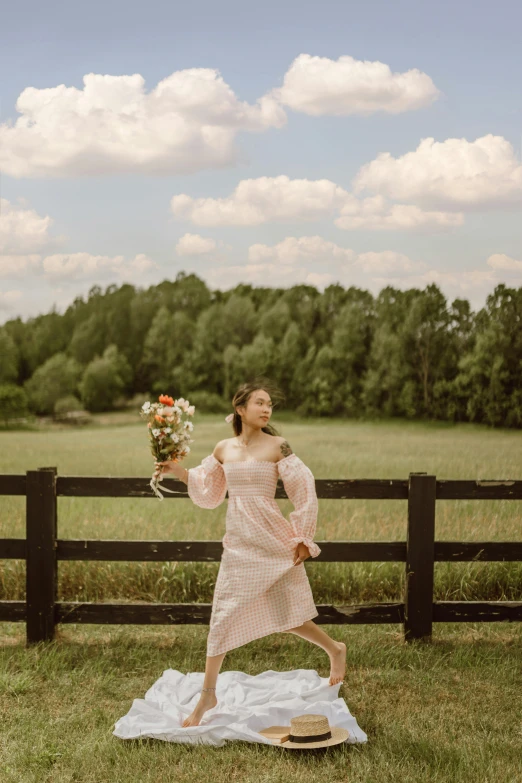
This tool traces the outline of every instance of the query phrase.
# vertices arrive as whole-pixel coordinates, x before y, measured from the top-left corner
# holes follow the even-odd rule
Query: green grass
[[[516,623],[434,624],[433,644],[404,644],[400,625],[324,626],[325,630],[348,645],[348,668],[340,693],[368,736],[367,745],[343,746],[315,754],[280,754],[270,747],[238,742],[215,749],[148,741],[123,742],[111,735],[115,721],[129,710],[133,698],[140,698],[167,667],[185,671],[204,671],[207,626],[168,627],[60,625],[54,643],[25,649],[25,624],[1,623],[0,628],[0,755],[5,782],[46,781],[193,781],[302,781],[317,773],[327,783],[348,780],[376,783],[434,781],[517,783],[522,780],[517,764],[522,746],[522,627]],[[447,479],[522,479],[522,433],[439,423],[316,421],[278,423],[280,431],[318,478],[407,478],[410,471],[425,471]],[[151,476],[153,466],[143,422],[132,424],[125,416],[97,417],[99,424],[74,431],[64,428],[0,432],[0,473],[23,473],[29,469],[55,465],[61,475]],[[221,539],[225,530],[226,501],[219,509],[203,511],[188,500],[161,502],[151,499],[58,498],[59,537],[129,539]],[[59,562],[59,600],[210,601],[219,564]],[[305,563],[317,604],[403,600],[404,563],[313,563]],[[316,540],[406,540],[406,501],[321,500]],[[436,536],[439,540],[521,540],[519,501],[441,501],[437,503]],[[435,600],[522,600],[522,565],[515,563],[435,563]],[[329,662],[324,651],[292,635],[274,634],[227,653],[221,670],[240,670],[253,674],[270,669],[313,668],[326,678]],[[185,464],[194,467],[230,431],[222,416],[196,416],[193,449]],[[0,537],[25,536],[25,497],[0,499]],[[0,599],[25,599],[23,561],[1,561]],[[279,501],[284,514],[293,508],[288,500]]]
[[[327,783],[342,781],[385,783],[395,779],[405,783],[450,781],[454,783],[518,783],[521,779],[519,763],[522,739],[521,660],[522,637],[520,624],[437,625],[432,644],[403,644],[399,626],[324,627],[348,645],[347,672],[339,693],[369,738],[366,744],[339,746],[327,751],[285,754],[276,748],[236,741],[219,748],[181,745],[154,740],[123,741],[112,735],[114,724],[168,667],[184,672],[204,671],[206,633],[196,626],[162,628],[79,626],[62,626],[55,642],[26,650],[13,625],[6,630],[0,650],[0,757],[4,759],[1,780],[6,783],[64,783],[68,781],[126,783],[130,781],[197,781],[203,783],[313,780],[316,774]],[[274,634],[227,653],[220,671],[237,670],[255,674],[268,670],[314,669],[325,678],[328,674],[328,658],[322,650],[292,635]]]
[[[317,478],[406,478],[411,471],[425,471],[447,479],[522,479],[522,433],[509,430],[491,430],[471,425],[456,426],[393,422],[379,423],[315,420],[304,423],[286,422],[279,427],[295,452],[308,464]],[[136,425],[89,427],[74,431],[67,430],[4,432],[0,434],[0,473],[20,473],[43,466],[56,466],[60,475],[151,476],[154,466],[148,447],[145,426],[140,420]],[[151,498],[58,498],[58,536],[66,538],[194,540],[221,540],[225,531],[226,500],[218,509],[201,510],[188,499],[159,501],[151,494]],[[92,601],[115,599],[174,602],[211,601],[219,563],[107,563],[74,561],[59,563],[59,600]],[[317,602],[354,603],[403,599],[404,563],[315,563],[309,561],[305,564]],[[406,540],[407,501],[320,499],[316,540]],[[521,509],[518,501],[462,501],[438,501],[436,515],[436,538],[440,540],[519,540],[521,536]],[[522,563],[435,563],[435,595],[437,600],[518,600],[522,593]],[[219,440],[229,435],[229,427],[220,416],[200,416],[196,423],[194,448],[185,462],[188,467],[197,465]],[[0,537],[25,537],[25,497],[3,497],[0,515]],[[6,560],[0,582],[0,599],[24,600],[25,593],[25,562]],[[289,500],[276,501],[285,515],[293,508]]]

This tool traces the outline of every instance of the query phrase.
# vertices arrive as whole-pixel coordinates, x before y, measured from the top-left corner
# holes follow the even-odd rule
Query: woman
[[[156,472],[171,472],[186,483],[188,495],[201,508],[215,508],[223,501],[228,488],[229,497],[222,557],[215,588],[208,637],[204,685],[197,705],[182,727],[199,725],[202,715],[217,704],[215,693],[218,674],[226,652],[274,632],[291,632],[316,644],[329,654],[331,665],[329,684],[334,685],[342,681],[345,673],[346,645],[332,639],[311,620],[318,615],[303,562],[311,556],[315,557],[322,551],[314,542],[318,505],[313,474],[269,423],[272,411],[272,400],[266,389],[269,384],[254,383],[242,384],[233,399],[233,423],[235,436],[219,442],[212,453],[203,459],[198,467],[187,469],[172,461],[156,462]],[[278,476],[282,479],[285,490],[295,507],[288,521],[282,514],[274,497]]]

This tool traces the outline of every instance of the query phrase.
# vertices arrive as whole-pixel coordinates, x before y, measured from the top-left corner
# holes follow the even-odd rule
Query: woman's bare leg
[[[293,633],[317,645],[326,651],[330,658],[331,665],[329,685],[333,685],[342,681],[345,675],[346,661],[346,645],[342,642],[337,642],[311,620],[308,620],[300,626],[285,631],[285,633]]]
[[[208,710],[217,705],[217,699],[214,690],[202,691],[200,694],[199,700],[194,710],[182,723],[182,727],[195,726],[199,724],[204,713]],[[207,656],[203,688],[215,688],[217,683],[217,679],[221,665],[226,653],[224,653],[214,656]]]

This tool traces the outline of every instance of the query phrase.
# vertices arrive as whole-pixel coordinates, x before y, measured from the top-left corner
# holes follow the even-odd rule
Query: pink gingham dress
[[[215,586],[207,645],[207,655],[214,656],[275,632],[287,631],[318,615],[304,563],[293,566],[295,548],[300,541],[305,543],[314,558],[322,551],[312,539],[315,533],[318,507],[314,476],[298,456],[293,453],[276,462],[253,460],[222,463],[211,454],[204,458],[199,466],[188,469],[188,494],[195,504],[203,508],[214,508],[223,503],[228,488],[228,504],[222,557]],[[274,498],[278,477],[282,479],[285,490],[294,507],[287,521]]]

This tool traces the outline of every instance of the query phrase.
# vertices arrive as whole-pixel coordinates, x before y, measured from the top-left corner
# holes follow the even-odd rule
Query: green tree
[[[76,393],[81,376],[82,368],[75,360],[63,352],[59,352],[47,360],[44,364],[37,368],[32,376],[24,385],[31,408],[38,414],[48,415],[53,412],[56,401],[63,396]]]
[[[287,302],[282,299],[278,299],[275,303],[262,312],[259,317],[259,328],[262,334],[273,339],[277,344],[287,330],[291,322],[291,317],[290,308]]]
[[[114,409],[116,401],[124,392],[130,381],[131,375],[131,369],[124,355],[120,353],[115,345],[107,346],[102,356],[94,358],[85,369],[79,386],[81,400],[86,410],[93,412],[100,412]]]
[[[381,290],[375,301],[375,327],[367,361],[367,369],[363,379],[361,393],[361,402],[364,413],[369,416],[392,416],[405,415],[411,418],[418,413],[411,401],[411,394],[402,394],[411,373],[403,360],[403,342],[401,334],[401,328],[414,292],[404,292],[391,286],[387,286]]]
[[[322,416],[340,415],[344,408],[344,384],[340,382],[340,375],[339,368],[333,348],[328,345],[321,345],[316,354],[311,369],[307,393],[310,400],[311,407],[315,415]],[[312,400],[316,401],[312,408]]]
[[[223,376],[223,352],[227,344],[225,332],[226,326],[223,313],[223,303],[213,303],[208,309],[202,312],[198,318],[194,328],[193,348],[186,353],[184,366],[188,368],[190,381],[188,385],[192,388],[200,388],[220,394],[222,390]]]
[[[26,393],[24,389],[14,384],[8,383],[2,383],[0,386],[0,417],[3,421],[6,427],[10,420],[28,415],[28,401]]]
[[[359,289],[351,289],[347,300],[333,319],[332,336],[331,334],[332,363],[335,373],[334,377],[342,402],[338,410],[339,415],[359,416],[362,408],[361,400],[362,396],[363,380],[367,370],[367,362],[372,342],[375,325],[374,302],[372,295]]]
[[[256,335],[257,325],[257,315],[253,302],[247,297],[237,294],[233,294],[224,305],[223,312],[223,319],[225,326],[224,339],[226,339],[226,344],[235,344],[240,346],[250,344]]]
[[[69,346],[69,352],[79,364],[86,365],[97,355],[101,355],[105,347],[107,338],[105,320],[103,316],[98,312],[92,312],[83,320],[77,324],[72,334]]]
[[[447,306],[446,299],[436,284],[429,284],[424,291],[416,291],[410,302],[399,334],[401,339],[401,360],[409,368],[406,398],[406,406],[429,417],[432,413],[433,386],[436,381],[444,378],[451,360],[449,329],[451,320],[451,316]]]
[[[193,325],[188,315],[182,311],[171,314],[166,306],[161,306],[154,316],[153,320],[145,338],[142,357],[137,369],[137,374],[140,380],[140,385],[159,393],[170,388],[175,397],[181,395],[175,389],[188,388],[195,388],[194,379],[189,369],[184,364],[191,349],[193,341]]]
[[[295,322],[291,321],[281,341],[275,343],[275,357],[274,378],[282,390],[285,396],[284,407],[295,410],[302,400],[303,389],[296,379],[295,370],[306,354],[308,345],[308,336],[302,332]]]
[[[228,365],[227,375],[230,379],[230,388],[235,390],[238,385],[247,380],[260,376],[272,377],[275,358],[275,348],[273,339],[259,333],[250,344],[238,349],[233,345],[229,345],[226,352]],[[233,353],[230,349],[236,349]]]
[[[110,344],[105,350],[103,354],[104,359],[114,364],[114,365],[123,385],[122,390],[122,394],[129,394],[131,390],[133,374],[132,369],[124,353],[118,350],[117,346],[114,344]]]
[[[70,340],[70,331],[65,317],[53,310],[52,312],[29,319],[26,325],[26,332],[24,346],[24,351],[30,376],[49,359],[58,353],[65,353]]]
[[[18,366],[19,356],[17,346],[6,328],[0,328],[0,355],[1,359],[0,366],[0,383],[4,384],[17,381],[18,376]]]
[[[472,349],[459,361],[459,372],[452,385],[461,394],[467,397],[467,415],[471,421],[482,422],[494,426],[521,427],[522,421],[522,288],[512,289],[500,283],[487,298],[486,305],[477,316],[477,334]]]
[[[475,316],[467,300],[456,298],[449,307],[450,321],[446,351],[447,359],[443,377],[439,377],[433,384],[432,415],[438,419],[454,421],[465,421],[469,418],[467,412],[468,394],[461,375],[459,377],[459,363],[473,348],[475,341]]]

